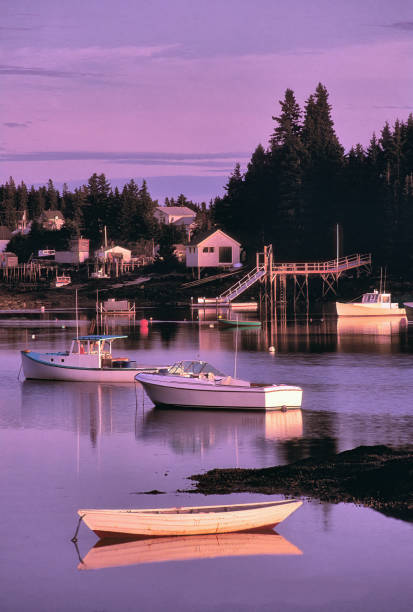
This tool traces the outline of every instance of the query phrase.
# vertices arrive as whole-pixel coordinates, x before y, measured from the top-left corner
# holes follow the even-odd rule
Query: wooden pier
[[[278,307],[281,315],[285,317],[287,306],[287,278],[293,279],[294,285],[293,296],[294,308],[301,297],[305,299],[308,312],[309,302],[309,295],[308,286],[310,278],[320,277],[322,281],[322,294],[323,298],[329,291],[336,293],[335,285],[342,274],[353,269],[371,269],[371,254],[357,254],[326,261],[314,262],[281,263],[274,261],[272,245],[264,247],[264,251],[256,254],[256,266],[237,282],[216,298],[216,304],[221,305],[230,304],[233,300],[257,282],[261,282],[266,306],[271,313],[276,313]]]

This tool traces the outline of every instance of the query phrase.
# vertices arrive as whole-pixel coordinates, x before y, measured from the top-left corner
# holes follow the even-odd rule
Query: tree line
[[[411,113],[405,122],[397,120],[392,127],[386,122],[378,137],[373,134],[367,148],[357,143],[346,154],[335,132],[328,90],[320,82],[301,109],[292,89],[287,89],[278,114],[273,116],[274,128],[266,147],[259,143],[243,173],[238,163],[228,179],[223,197],[216,197],[209,205],[193,203],[182,194],[176,200],[166,197],[165,206],[186,206],[195,210],[200,231],[218,226],[240,241],[251,258],[266,244],[273,244],[276,261],[309,261],[335,258],[337,229],[340,237],[340,254],[372,253],[375,265],[388,265],[393,272],[405,273],[411,269],[413,258],[413,120]],[[92,247],[100,246],[105,225],[110,239],[126,245],[142,240],[154,239],[166,252],[170,252],[172,243],[184,241],[184,235],[174,226],[159,227],[153,215],[158,201],[152,199],[145,180],[140,186],[132,179],[120,189],[112,187],[104,175],[94,173],[86,184],[71,191],[65,184],[60,194],[50,179],[46,186],[28,188],[24,183],[16,185],[12,178],[0,187],[0,223],[14,229],[20,213],[26,209],[29,219],[37,219],[43,210],[59,209],[66,219],[65,236],[82,235],[90,239]],[[33,230],[39,239],[40,230],[34,223]],[[53,240],[52,236],[43,236],[42,242]]]
[[[148,240],[155,240],[165,252],[170,252],[170,244],[184,241],[185,233],[178,227],[158,224],[153,214],[159,203],[150,196],[146,180],[139,185],[132,179],[121,188],[112,188],[105,175],[94,173],[85,185],[71,191],[65,183],[61,192],[55,188],[51,179],[46,186],[28,188],[23,182],[17,186],[12,177],[4,184],[0,186],[0,224],[14,231],[23,212],[26,211],[27,218],[32,221],[31,232],[26,236],[16,235],[8,247],[18,254],[21,261],[26,261],[30,254],[40,248],[67,248],[70,238],[80,235],[90,239],[92,248],[99,248],[103,243],[105,226],[107,235],[110,241],[120,242],[125,245],[131,245]],[[166,198],[164,206],[185,206],[192,209],[196,213],[199,226],[203,228],[208,221],[209,214],[205,203],[196,204],[182,194],[176,199]],[[43,229],[39,222],[41,213],[46,210],[60,210],[65,218],[65,226],[58,232]]]
[[[273,117],[274,128],[266,148],[259,144],[253,154],[245,172],[237,164],[226,185],[226,194],[213,202],[212,211],[216,223],[239,236],[241,242],[254,252],[265,244],[273,243],[276,261],[308,261],[335,258],[337,227],[341,254],[364,253],[372,252],[375,264],[391,266],[392,270],[403,272],[410,270],[413,258],[413,118],[411,113],[406,122],[397,120],[392,128],[386,122],[378,138],[374,133],[367,148],[358,143],[346,154],[335,132],[327,88],[320,83],[301,109],[291,88],[286,90],[279,114]]]

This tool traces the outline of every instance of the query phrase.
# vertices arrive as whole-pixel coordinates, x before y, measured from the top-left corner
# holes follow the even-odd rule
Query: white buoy
[[[34,339],[36,338],[35,334],[32,334],[31,338]]]
[[[277,351],[276,350],[274,346],[270,346],[268,350],[273,353]]]
[[[213,324],[209,324],[209,328],[214,328],[214,325]]]
[[[64,325],[62,325],[61,328],[64,329],[67,327]]]

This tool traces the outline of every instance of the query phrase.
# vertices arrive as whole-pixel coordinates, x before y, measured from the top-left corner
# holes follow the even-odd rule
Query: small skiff
[[[302,555],[301,550],[276,532],[271,530],[266,532],[245,532],[195,536],[143,538],[126,541],[118,540],[100,540],[89,551],[78,565],[78,570],[94,570],[115,567],[122,567],[141,564],[225,557],[263,555]]]
[[[261,327],[261,321],[255,320],[227,319],[221,318],[217,320],[219,325],[225,327]]]
[[[302,505],[302,501],[290,500],[230,505],[148,509],[81,509],[77,512],[87,526],[101,538],[115,537],[121,534],[141,536],[178,536],[215,534],[244,531],[266,527],[273,527],[285,519],[293,512]]]
[[[133,382],[137,373],[142,372],[155,372],[160,366],[153,365],[140,365],[126,357],[116,357],[112,355],[112,343],[119,338],[126,338],[126,336],[100,335],[89,335],[85,336],[79,336],[73,340],[69,351],[40,353],[32,350],[21,351],[22,368],[26,379],[58,380],[83,382],[87,381],[108,382]]]
[[[169,368],[158,372],[137,374],[136,380],[141,383],[152,402],[158,406],[169,406],[191,408],[201,408],[251,410],[275,410],[301,407],[302,399],[302,389],[296,386],[280,384],[253,383],[222,374],[215,368],[206,362],[193,360],[177,362]]]

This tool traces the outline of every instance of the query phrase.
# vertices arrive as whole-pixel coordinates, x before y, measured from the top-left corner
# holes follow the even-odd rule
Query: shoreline
[[[197,474],[187,477],[197,483],[195,488],[187,491],[201,493],[205,495],[241,492],[272,494],[283,494],[289,497],[303,497],[331,503],[351,503],[371,508],[391,517],[413,522],[413,445],[397,449],[382,445],[375,446],[362,446],[330,456],[322,460],[310,458],[286,465],[259,469],[245,469],[235,468],[210,470],[203,474]]]

